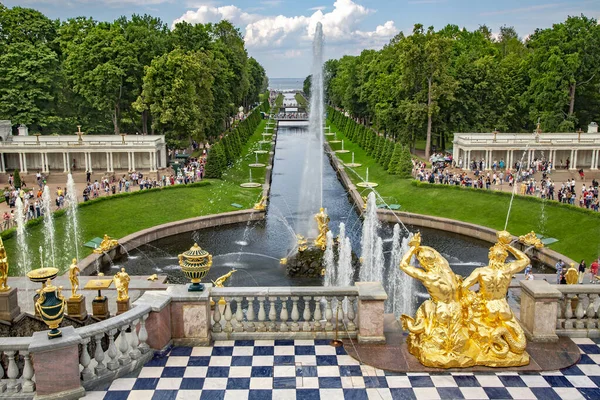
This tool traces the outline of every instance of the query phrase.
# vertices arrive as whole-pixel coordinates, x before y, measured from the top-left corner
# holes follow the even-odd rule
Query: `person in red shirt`
[[[598,260],[597,258],[590,266],[591,279],[591,283],[594,284],[596,283],[596,279],[595,277],[597,276],[599,267]]]

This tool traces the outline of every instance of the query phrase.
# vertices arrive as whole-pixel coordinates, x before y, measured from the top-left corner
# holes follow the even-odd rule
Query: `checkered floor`
[[[212,347],[174,347],[167,357],[151,359],[137,374],[116,380],[105,390],[87,392],[86,400],[123,400],[141,399],[145,400],[266,399],[280,400],[295,399],[357,400],[368,399],[544,399],[600,399],[600,340],[575,339],[582,352],[581,360],[577,365],[560,371],[522,374],[514,372],[490,373],[442,373],[438,374],[416,373],[394,373],[363,365],[348,355],[343,347],[333,348],[324,340],[226,341],[216,341]]]

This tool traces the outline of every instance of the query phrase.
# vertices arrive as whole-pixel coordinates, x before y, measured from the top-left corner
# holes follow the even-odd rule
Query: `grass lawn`
[[[433,185],[415,186],[411,180],[400,179],[388,173],[356,144],[351,142],[334,126],[329,123],[339,139],[344,139],[344,148],[351,152],[337,155],[343,162],[350,162],[353,151],[355,155],[355,162],[362,163],[361,167],[353,169],[346,168],[353,182],[361,182],[369,168],[369,181],[380,184],[376,189],[388,204],[401,204],[401,211],[438,216],[477,224],[499,230],[504,228],[510,200],[509,196],[491,191],[475,189],[460,190],[446,185]],[[558,239],[550,248],[578,261],[585,259],[588,265],[600,254],[600,213],[592,213],[552,201],[542,202],[530,197],[515,196],[507,228],[509,232],[515,235],[521,235],[533,230],[540,234]],[[340,144],[332,144],[333,150],[340,149]]]
[[[238,210],[232,203],[237,203],[245,209],[253,206],[261,198],[262,188],[242,188],[238,184],[249,181],[249,163],[255,163],[255,152],[267,121],[263,120],[243,150],[244,155],[224,175],[222,180],[205,180],[200,183],[186,186],[180,185],[163,189],[153,189],[124,196],[118,195],[101,199],[81,206],[78,211],[80,235],[79,257],[83,258],[91,253],[91,249],[82,244],[95,237],[102,237],[105,233],[112,237],[119,238],[140,230],[161,224],[188,218]],[[54,217],[56,252],[56,267],[63,271],[69,268],[71,258],[75,257],[74,250],[65,236],[67,217],[62,213]],[[44,236],[42,223],[27,227],[27,241],[29,248],[29,269],[39,268],[40,264],[39,247],[44,245]],[[18,271],[18,260],[16,234],[4,240],[9,259],[11,275],[22,275],[23,271]],[[264,183],[265,167],[253,169],[253,181]],[[267,164],[269,154],[261,154],[258,161]],[[271,145],[262,145],[262,149],[269,150]],[[44,259],[48,258],[47,250],[44,246]],[[49,262],[44,262],[45,266],[49,266]]]
[[[295,98],[300,107],[306,109],[307,107],[307,99],[300,93],[296,93]]]

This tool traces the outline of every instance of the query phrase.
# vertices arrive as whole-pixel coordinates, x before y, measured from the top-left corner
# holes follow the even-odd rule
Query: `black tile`
[[[293,346],[294,344],[294,340],[275,340],[274,343],[275,346]]]
[[[274,347],[270,346],[255,346],[254,349],[253,355],[256,356],[267,356],[274,355]]]
[[[164,367],[162,372],[161,377],[183,377],[186,369],[186,367]]]
[[[345,389],[343,390],[344,394],[344,399],[347,400],[368,400],[367,392],[366,389]]]
[[[210,361],[210,357],[208,356],[201,356],[203,357],[197,356],[193,356],[189,358],[188,362],[188,366],[208,366]]]
[[[461,388],[449,387],[438,387],[437,390],[440,398],[443,399],[464,399],[464,397],[460,389]]]
[[[176,400],[177,395],[178,391],[176,390],[155,390],[151,400]]]
[[[249,393],[248,400],[272,400],[272,390],[250,390]]]
[[[341,379],[342,378],[334,377],[319,377],[318,380],[320,389],[337,389],[342,388]]]
[[[274,356],[274,365],[292,365],[295,363],[295,359],[294,356]]]
[[[234,345],[235,347],[242,346],[253,346],[254,344],[254,340],[235,340]]]
[[[225,391],[223,390],[203,390],[200,397],[200,400],[223,400],[225,395]]]
[[[295,389],[296,387],[296,378],[294,377],[274,377],[273,380],[273,389]]]
[[[205,378],[183,378],[180,386],[180,390],[199,390],[203,389],[204,382]]]
[[[333,366],[337,365],[337,356],[316,356],[317,365],[320,366]]]
[[[206,377],[217,377],[226,378],[229,376],[229,372],[230,368],[228,367],[208,367]]]
[[[507,399],[512,399],[512,397],[506,388],[500,387],[485,387],[483,388],[490,400],[494,399],[498,399],[502,400]]]
[[[107,391],[104,397],[104,400],[127,400],[127,399],[129,395],[130,391]]]
[[[434,387],[434,386],[433,382],[429,376],[408,376],[409,380],[411,384],[411,387]]]
[[[192,347],[173,347],[170,352],[169,356],[190,356],[192,352]]]
[[[159,380],[159,378],[137,378],[133,387],[132,390],[152,390],[156,389],[157,384]]]
[[[252,366],[252,356],[233,356],[231,362],[231,366]]]
[[[580,344],[579,347],[584,353],[589,354],[600,354],[600,346],[598,345],[593,345],[587,344],[589,345],[584,345]]]
[[[273,367],[269,366],[253,366],[251,372],[251,377],[273,377]]]
[[[212,354],[212,356],[232,356],[233,348],[234,347],[213,347]]]
[[[296,400],[320,400],[320,393],[318,389],[298,389],[296,392]]]
[[[536,388],[532,387],[530,389],[537,399],[550,400],[562,400],[560,396],[551,388]]]
[[[549,383],[551,387],[573,387],[573,386],[567,378],[563,376],[544,376],[544,379]]]
[[[238,390],[243,389],[249,389],[250,383],[250,378],[229,378],[227,384],[227,390],[238,389]]]
[[[315,347],[313,346],[295,346],[295,355],[315,355]]]
[[[360,366],[356,365],[351,365],[353,366],[339,366],[340,374],[340,376],[362,376],[362,372]]]
[[[467,375],[459,375],[457,376],[453,376],[454,379],[459,387],[479,387],[481,386],[475,376]]]
[[[392,388],[391,390],[390,388],[391,395],[394,400],[416,400],[416,396],[412,388]]]
[[[504,376],[500,375],[502,376],[498,376],[499,379],[505,387],[527,387],[526,383],[522,380],[520,376]]]

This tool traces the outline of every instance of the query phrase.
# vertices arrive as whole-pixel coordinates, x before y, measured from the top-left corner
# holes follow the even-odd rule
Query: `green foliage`
[[[403,147],[401,143],[396,143],[394,147],[394,148],[391,159],[387,167],[387,171],[391,174],[397,174],[398,172],[398,167],[402,159]]]
[[[13,175],[13,186],[16,188],[21,188],[21,180],[20,173],[19,169],[15,169]]]
[[[412,177],[412,171],[413,167],[411,154],[408,146],[403,146],[402,152],[398,163],[396,166],[396,173],[398,177],[404,179]]]

